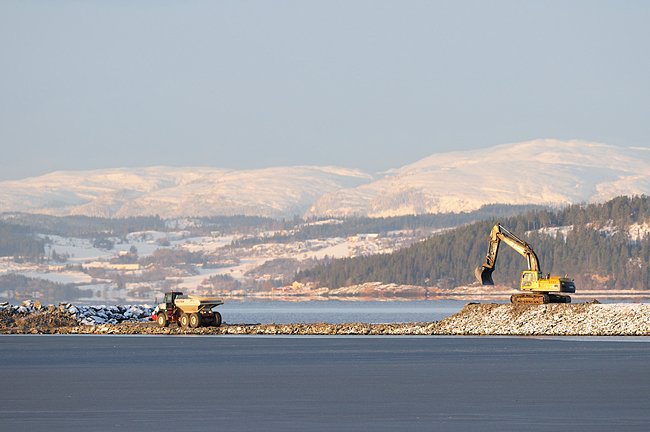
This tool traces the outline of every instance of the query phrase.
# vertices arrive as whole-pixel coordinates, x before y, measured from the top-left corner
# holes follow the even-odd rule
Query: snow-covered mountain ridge
[[[650,194],[650,149],[638,148],[626,148],[577,140],[565,141],[547,139],[501,145],[479,150],[435,154],[403,167],[392,171],[382,178],[355,188],[339,190],[326,194],[313,205],[308,214],[338,216],[356,214],[378,216],[467,211],[475,210],[486,204],[523,204],[562,205],[585,202],[601,202],[620,195]]]
[[[352,215],[385,216],[428,213],[472,211],[486,204],[537,204],[560,205],[583,202],[601,202],[620,195],[650,194],[650,149],[621,147],[577,140],[565,141],[547,139],[508,144],[477,150],[434,154],[409,165],[391,170],[376,178],[359,170],[335,167],[300,166],[245,170],[234,170],[200,167],[177,168],[167,167],[129,168],[58,172],[21,180],[0,182],[0,212],[18,211],[59,215],[82,215],[116,217],[158,214],[162,217],[231,215],[256,215],[276,217],[309,216],[347,216]]]
[[[237,215],[257,215],[275,217],[300,215],[325,193],[371,181],[371,176],[358,170],[333,167],[280,167],[252,170],[233,170],[199,167],[178,168],[162,167],[108,169],[101,170],[56,172],[41,176],[17,181],[0,182],[0,212],[17,211],[58,215],[83,215],[105,217],[118,217],[156,215],[166,218],[190,216]]]

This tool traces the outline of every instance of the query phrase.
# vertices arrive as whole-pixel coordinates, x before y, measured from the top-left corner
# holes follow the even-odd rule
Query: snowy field
[[[391,252],[399,246],[416,241],[411,231],[393,232],[383,237],[376,234],[361,234],[345,238],[338,237],[279,243],[271,242],[274,234],[288,234],[284,232],[257,233],[258,237],[270,241],[247,246],[232,247],[233,241],[241,239],[238,235],[192,236],[182,229],[173,232],[150,231],[132,232],[124,238],[107,238],[114,246],[109,250],[101,248],[92,239],[55,236],[40,236],[46,241],[45,254],[52,259],[40,264],[15,262],[9,259],[0,260],[0,274],[11,274],[69,285],[93,292],[92,301],[141,301],[172,288],[190,292],[201,289],[209,289],[209,277],[226,275],[241,283],[246,283],[254,280],[256,269],[268,262],[281,259],[299,262]],[[187,264],[161,269],[146,263],[156,251],[165,249],[171,251],[201,253],[215,265]],[[293,274],[264,274],[267,279],[288,278]],[[131,255],[134,250],[138,255]]]

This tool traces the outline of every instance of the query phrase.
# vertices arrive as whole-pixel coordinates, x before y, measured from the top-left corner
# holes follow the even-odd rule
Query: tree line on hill
[[[520,205],[494,204],[483,206],[479,209],[471,212],[428,214],[372,218],[368,217],[350,217],[342,219],[336,219],[328,223],[327,218],[322,218],[304,221],[300,219],[285,222],[284,230],[291,230],[291,233],[281,233],[268,237],[257,236],[233,240],[232,246],[237,247],[251,246],[264,243],[286,243],[316,239],[346,237],[363,233],[376,233],[383,234],[393,231],[427,228],[439,229],[452,227],[489,218],[510,216],[534,209],[541,209],[546,207],[531,205]]]
[[[92,239],[95,247],[111,250],[116,239],[124,239],[130,233],[144,231],[155,231],[166,232],[180,229],[177,225],[183,221],[168,221],[156,216],[144,216],[120,218],[109,218],[82,216],[57,216],[23,213],[5,213],[0,216],[0,257],[14,257],[18,259],[39,262],[44,259],[45,247],[48,242],[48,236],[57,236]],[[224,233],[252,231],[261,227],[268,227],[268,229],[283,229],[287,222],[267,218],[244,216],[218,216],[206,218],[192,218],[194,224],[187,228],[194,235],[208,235],[215,230]]]
[[[646,196],[619,197],[602,204],[571,205],[561,210],[534,210],[521,215],[480,221],[451,230],[391,254],[364,256],[334,260],[296,274],[296,280],[315,283],[319,286],[333,288],[367,282],[379,282],[451,288],[475,283],[474,269],[484,263],[491,228],[498,222],[530,244],[538,255],[542,271],[563,276],[567,275],[575,279],[577,287],[646,290],[650,285],[650,235],[639,239],[630,238],[628,231],[633,224],[650,224],[650,198]],[[517,287],[521,273],[526,267],[525,259],[506,245],[502,244],[493,277],[495,283]],[[552,230],[545,232],[543,228],[554,228],[568,227],[563,231]]]
[[[43,279],[27,277],[23,275],[9,274],[0,275],[0,293],[2,293],[2,297],[12,302],[28,299],[34,299],[36,298],[48,303],[56,301],[72,301],[82,297],[92,297],[93,293],[91,289],[82,289],[71,283],[66,284]]]
[[[251,246],[260,243],[273,242],[282,243],[319,238],[344,237],[361,233],[387,232],[395,230],[425,228],[429,227],[440,228],[456,225],[492,216],[515,214],[533,206],[490,205],[470,213],[408,216],[381,218],[355,217],[338,221],[334,224],[326,223],[318,225],[318,219],[306,221],[297,217],[290,220],[277,220],[265,217],[245,216],[222,216],[191,218],[187,220],[165,220],[157,216],[146,216],[119,218],[109,218],[82,216],[57,216],[23,213],[8,213],[0,216],[0,257],[14,257],[38,263],[44,259],[45,247],[48,242],[47,236],[71,237],[92,239],[95,247],[109,250],[113,248],[116,239],[124,239],[128,233],[144,231],[157,231],[164,232],[182,229],[188,230],[192,236],[209,235],[214,232],[244,234],[262,231],[283,231],[292,230],[293,234],[279,234],[270,238],[257,236],[248,237],[234,242],[233,247]]]
[[[36,236],[32,229],[28,227],[14,225],[0,222],[0,257],[22,257],[34,260],[40,260],[44,254],[44,240]]]
[[[18,227],[23,227],[31,232],[36,232],[46,235],[56,235],[64,237],[91,238],[103,235],[108,235],[120,237],[132,232],[148,230],[158,230],[162,231],[166,230],[165,221],[158,216],[146,216],[119,218],[109,218],[82,216],[57,216],[23,213],[3,214],[2,224]]]
[[[44,260],[45,247],[48,235],[56,235],[64,237],[93,238],[96,245],[110,244],[109,237],[124,237],[127,233],[143,230],[165,230],[165,221],[157,216],[147,217],[136,217],[113,219],[82,216],[72,216],[60,217],[44,215],[21,213],[13,213],[4,215],[0,223],[0,257],[14,257],[21,259],[37,262]]]

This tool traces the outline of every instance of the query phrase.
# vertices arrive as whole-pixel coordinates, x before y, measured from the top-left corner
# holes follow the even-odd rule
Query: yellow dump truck
[[[164,302],[157,305],[152,314],[152,319],[157,322],[159,326],[166,327],[172,322],[176,323],[181,327],[185,327],[196,328],[202,326],[220,326],[222,322],[221,314],[213,309],[224,303],[222,299],[216,298],[194,296],[190,295],[186,296],[181,292],[175,291],[165,293]]]

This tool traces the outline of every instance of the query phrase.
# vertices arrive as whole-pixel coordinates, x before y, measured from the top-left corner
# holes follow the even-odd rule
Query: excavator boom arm
[[[488,252],[485,259],[485,263],[481,266],[476,268],[475,275],[478,281],[485,285],[493,285],[492,274],[495,268],[498,255],[498,250],[501,242],[505,243],[525,258],[526,258],[529,270],[536,271],[540,271],[538,258],[530,245],[497,223],[491,230],[488,246]]]

